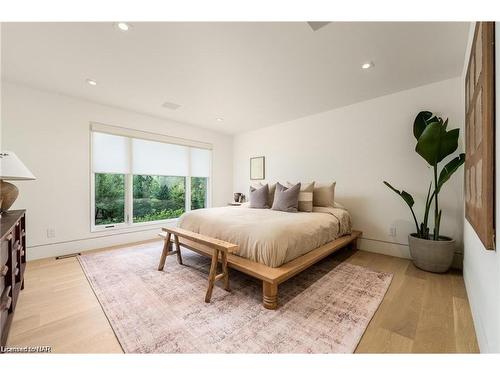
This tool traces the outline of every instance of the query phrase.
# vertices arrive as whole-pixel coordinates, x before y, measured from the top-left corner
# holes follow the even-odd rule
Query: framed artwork
[[[250,158],[250,179],[253,180],[261,180],[265,179],[265,159],[264,155],[259,157],[254,157]]]
[[[466,157],[464,174],[465,192],[465,217],[475,230],[486,249],[494,250],[495,220],[495,163],[495,138],[494,131],[495,111],[494,42],[494,35],[495,29],[494,22],[477,22],[469,60],[465,82],[465,137]]]

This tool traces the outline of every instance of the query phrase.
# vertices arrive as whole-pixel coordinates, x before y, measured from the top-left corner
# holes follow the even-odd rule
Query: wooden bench
[[[206,255],[211,254],[211,265],[208,280],[208,287],[205,298],[205,302],[210,302],[214,285],[217,280],[223,279],[225,290],[229,291],[229,279],[227,259],[228,252],[233,252],[238,250],[238,246],[230,243],[178,228],[162,228],[163,232],[159,234],[164,240],[164,245],[159,264],[158,269],[163,271],[167,256],[172,255],[177,255],[177,262],[182,265],[181,244],[192,249],[196,249]],[[219,256],[222,266],[222,273],[217,274]],[[176,248],[174,251],[170,251],[172,235]],[[184,243],[188,240],[188,244]]]
[[[277,309],[278,305],[278,285],[301,272],[334,252],[343,248],[348,247],[354,250],[357,249],[357,239],[362,235],[361,231],[353,230],[351,234],[345,235],[323,245],[293,260],[275,268],[239,256],[234,253],[238,250],[238,246],[230,243],[179,228],[162,228],[164,233],[160,234],[165,238],[165,243],[159,269],[162,269],[170,246],[170,237],[168,233],[173,234],[177,249],[169,254],[180,254],[180,246],[185,247],[202,255],[212,257],[211,273],[214,263],[214,247],[220,250],[226,257],[223,263],[227,262],[227,266],[237,270],[262,281],[262,292],[263,306],[268,309]]]

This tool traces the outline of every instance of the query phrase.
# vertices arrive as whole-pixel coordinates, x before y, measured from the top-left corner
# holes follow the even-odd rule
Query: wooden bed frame
[[[171,237],[166,235],[173,233],[177,247],[177,251],[171,251],[164,248],[160,265],[165,262],[166,255],[178,254],[179,249],[179,245],[205,256],[212,257],[216,248],[220,250],[224,249],[229,250],[227,256],[227,266],[228,266],[262,281],[263,295],[263,306],[268,309],[277,309],[278,305],[278,285],[306,269],[327,256],[340,249],[347,247],[353,249],[357,249],[357,239],[362,235],[361,231],[353,230],[351,234],[340,237],[301,256],[276,268],[270,267],[230,253],[239,246],[206,236],[180,228],[162,228],[163,233],[159,233],[165,240]]]

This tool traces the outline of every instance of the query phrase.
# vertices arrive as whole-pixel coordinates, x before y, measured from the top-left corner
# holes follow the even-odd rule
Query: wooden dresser
[[[0,220],[1,225],[0,234],[1,243],[0,254],[0,334],[2,347],[6,344],[8,332],[11,324],[15,308],[20,291],[24,288],[24,272],[26,264],[26,247],[25,210],[14,210],[2,213]]]

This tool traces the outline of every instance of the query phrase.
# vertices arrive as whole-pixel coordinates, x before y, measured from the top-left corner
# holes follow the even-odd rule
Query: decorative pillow
[[[268,201],[269,190],[269,186],[267,184],[259,188],[254,188],[252,185],[250,188],[250,208],[257,208],[262,209],[269,208]]]
[[[301,184],[301,190],[300,188],[298,207],[298,211],[308,212],[312,212],[313,208],[313,194],[315,182],[307,184]],[[291,188],[295,185],[287,181],[287,188]]]
[[[269,208],[272,207],[273,203],[276,186],[276,183],[269,185],[269,191],[268,200],[268,204]],[[257,182],[250,185],[254,188],[257,189],[263,186],[264,186],[261,182]]]
[[[334,199],[336,182],[329,184],[315,184],[313,192],[313,205],[321,207],[334,207],[335,205]]]
[[[276,187],[276,183],[269,185],[269,189],[268,202],[269,207],[272,207],[274,200],[275,193]]]
[[[298,212],[298,205],[300,189],[301,184],[299,183],[292,187],[288,188],[284,186],[277,182],[276,189],[272,209],[274,210],[288,212]]]

